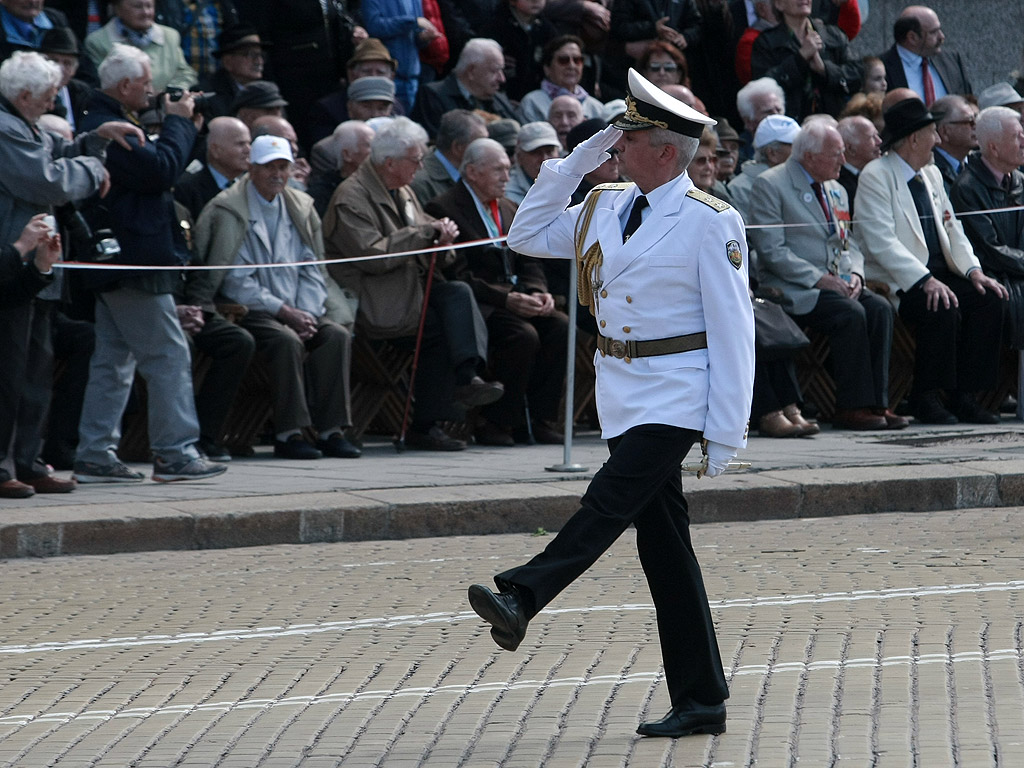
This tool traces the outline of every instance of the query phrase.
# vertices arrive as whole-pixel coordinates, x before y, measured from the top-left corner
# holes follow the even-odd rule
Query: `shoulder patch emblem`
[[[718,212],[722,212],[731,208],[729,204],[722,200],[693,186],[686,194],[686,196],[708,205]]]
[[[735,269],[739,270],[742,266],[743,261],[741,248],[739,242],[735,240],[731,240],[726,243],[726,251],[727,257],[730,263]]]

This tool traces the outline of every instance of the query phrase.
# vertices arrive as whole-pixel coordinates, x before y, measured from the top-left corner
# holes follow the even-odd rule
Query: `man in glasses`
[[[976,108],[961,96],[949,95],[935,101],[930,111],[937,120],[936,127],[940,140],[933,150],[934,161],[941,173],[947,195],[952,185],[963,169],[968,153],[977,148],[976,119]]]
[[[236,26],[223,30],[220,36],[218,49],[211,55],[220,60],[220,65],[216,71],[201,80],[200,89],[209,95],[206,102],[210,105],[209,117],[228,115],[230,111],[230,105],[241,88],[251,83],[262,79],[264,66],[264,52],[269,44],[262,42],[256,30],[250,27]]]

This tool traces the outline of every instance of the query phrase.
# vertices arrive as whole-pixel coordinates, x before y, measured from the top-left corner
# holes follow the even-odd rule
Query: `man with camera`
[[[172,292],[182,276],[177,270],[98,270],[87,275],[88,286],[96,292],[95,320],[96,341],[83,408],[74,476],[81,483],[140,482],[144,475],[125,466],[116,455],[120,422],[128,399],[136,367],[147,382],[150,446],[154,456],[153,480],[164,482],[207,478],[224,472],[227,467],[202,459],[195,445],[200,436],[193,396],[191,364],[186,338],[177,318]],[[120,252],[115,255],[110,247],[96,255],[111,262],[135,267],[184,265],[188,258],[186,243],[175,212],[171,190],[188,161],[197,130],[193,121],[194,99],[188,92],[175,102],[165,96],[161,105],[165,115],[159,140],[129,138],[130,148],[111,147],[107,159],[111,188],[107,197],[92,201],[84,212],[97,239],[105,228],[116,238]],[[100,65],[101,89],[94,94],[79,124],[85,130],[109,121],[137,124],[137,113],[150,105],[153,94],[152,73],[148,56],[137,48],[117,43]]]
[[[37,127],[41,116],[51,109],[61,81],[61,67],[35,52],[16,52],[0,66],[0,168],[0,244],[15,243],[25,226],[38,214],[50,214],[55,207],[109,190],[109,177],[102,161],[110,140],[124,141],[124,135],[141,135],[135,126],[95,123],[73,143]],[[8,469],[0,469],[0,498],[23,497],[36,492],[55,493],[72,491],[75,483],[52,476],[44,463],[38,460],[42,432],[52,389],[51,303],[33,301],[15,305],[0,303],[0,444],[0,464],[12,457],[16,479]],[[31,248],[21,254],[27,263],[33,257]]]

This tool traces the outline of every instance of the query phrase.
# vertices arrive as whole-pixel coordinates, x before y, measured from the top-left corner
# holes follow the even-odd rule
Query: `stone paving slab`
[[[406,766],[685,767],[916,766],[1024,766],[1024,650],[1020,605],[1024,595],[1016,507],[701,524],[691,529],[709,592],[730,686],[728,732],[722,736],[661,740],[636,737],[636,723],[667,710],[655,618],[631,531],[533,621],[518,653],[501,652],[465,601],[465,587],[536,553],[550,537],[524,534],[465,536],[5,561],[5,600],[0,602],[0,767],[37,766],[259,768]]]
[[[191,483],[80,486],[72,495],[40,495],[21,501],[0,500],[0,558],[321,542],[556,530],[576,508],[576,502],[607,453],[597,433],[582,433],[575,440],[571,459],[588,469],[580,473],[553,473],[546,468],[563,462],[562,447],[536,446],[507,449],[475,447],[460,453],[395,452],[389,440],[369,440],[362,460],[276,461],[262,448],[255,459],[233,461],[228,473],[213,480]],[[740,458],[752,462],[752,470],[707,480],[683,477],[694,522],[822,516],[891,511],[916,511],[1024,504],[1024,424],[1007,418],[997,426],[912,427],[900,432],[845,432],[826,429],[813,439],[776,440],[753,437]]]

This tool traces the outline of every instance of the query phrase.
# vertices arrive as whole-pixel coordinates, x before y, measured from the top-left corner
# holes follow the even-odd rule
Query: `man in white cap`
[[[749,214],[750,198],[754,180],[766,170],[786,162],[790,155],[792,144],[800,130],[799,124],[792,118],[785,115],[769,115],[760,122],[754,134],[753,144],[755,152],[753,159],[745,161],[741,166],[740,172],[728,183],[727,188],[735,206],[746,220]]]
[[[600,331],[595,359],[597,402],[604,437],[609,440],[610,458],[595,476],[577,511],[543,552],[524,565],[496,575],[497,593],[480,584],[468,589],[472,608],[492,625],[491,636],[500,647],[513,652],[523,640],[530,620],[597,560],[631,524],[636,526],[637,549],[654,599],[671,710],[662,720],[640,724],[638,734],[669,737],[724,733],[728,690],[703,581],[690,538],[686,503],[682,493],[680,463],[694,444],[704,438],[705,462],[698,476],[718,476],[745,443],[753,380],[753,321],[747,286],[747,254],[742,219],[729,205],[694,188],[685,170],[695,152],[703,128],[716,122],[693,110],[630,70],[627,112],[610,127],[578,145],[567,158],[546,162],[507,235],[510,248],[535,256],[577,258],[582,298],[590,304]],[[634,183],[597,186],[582,205],[565,209],[581,178],[607,160],[610,148],[618,151],[623,171]]]
[[[264,134],[251,142],[249,174],[215,197],[203,210],[196,227],[196,251],[201,262],[210,265],[237,264],[253,268],[207,272],[190,287],[194,303],[214,312],[217,296],[249,308],[240,324],[254,336],[259,362],[265,366],[273,394],[273,416],[276,433],[274,456],[288,459],[357,458],[361,451],[344,437],[344,429],[351,424],[349,386],[351,335],[347,328],[331,319],[338,305],[337,288],[321,266],[310,265],[281,268],[257,268],[265,264],[300,264],[324,258],[321,224],[310,196],[287,185],[294,158],[289,140]],[[302,433],[311,427],[317,432],[317,446],[310,444]]]
[[[510,173],[509,181],[504,195],[517,204],[520,204],[534,182],[544,161],[559,157],[561,149],[561,142],[555,129],[547,120],[523,124],[517,137],[515,155],[515,163]]]

